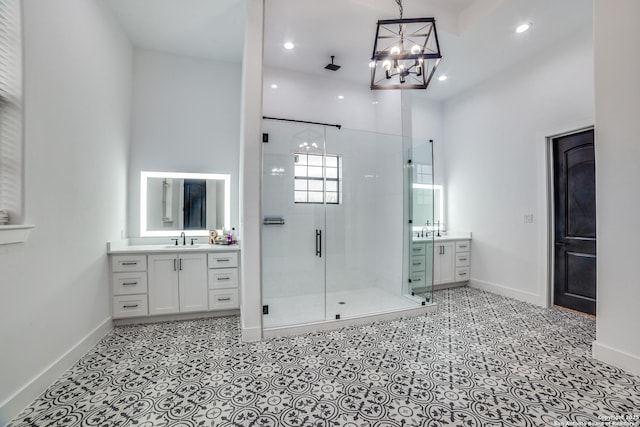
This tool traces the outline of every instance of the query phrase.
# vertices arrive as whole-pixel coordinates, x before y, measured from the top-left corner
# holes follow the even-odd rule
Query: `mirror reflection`
[[[221,174],[208,174],[153,172],[141,172],[141,236],[164,236],[175,235],[177,231],[183,231],[190,235],[206,235],[208,230],[215,229],[229,228],[230,204],[229,200],[230,176]]]
[[[424,228],[429,231],[436,230],[445,231],[444,216],[443,186],[433,184],[433,169],[431,164],[414,164],[412,182],[412,205],[413,231],[420,231]]]

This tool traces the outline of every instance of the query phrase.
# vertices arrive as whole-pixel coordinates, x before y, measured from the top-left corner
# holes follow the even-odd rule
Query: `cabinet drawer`
[[[465,267],[470,265],[470,253],[468,252],[458,252],[460,253],[456,253],[456,262],[455,260],[456,267]]]
[[[238,256],[237,252],[227,252],[223,253],[208,253],[208,268],[212,269],[219,268],[238,267]]]
[[[413,256],[411,260],[411,271],[417,272],[418,271],[425,271],[426,263],[426,258],[423,256]]]
[[[458,267],[457,269],[456,267],[455,280],[458,281],[465,281],[469,280],[469,267]]]
[[[222,289],[220,290],[209,290],[209,310],[234,309],[239,308],[238,295],[238,289]]]
[[[412,250],[411,255],[415,256],[416,255],[424,255],[426,252],[426,245],[424,244],[415,244],[415,242],[412,246]]]
[[[222,269],[211,269],[208,274],[208,288],[210,289],[233,288],[237,288],[238,284],[238,268],[228,268]]]
[[[146,255],[112,255],[112,271],[115,272],[147,271],[147,260]]]
[[[416,287],[427,286],[426,277],[424,271],[422,272],[417,272],[411,275],[411,285],[412,287]]]
[[[470,241],[468,240],[465,240],[461,241],[457,241],[455,242],[456,252],[466,252],[470,251]]]
[[[148,314],[147,295],[129,295],[127,296],[115,296],[113,299],[113,318],[121,318],[130,317],[147,316]]]
[[[147,272],[122,272],[120,273],[113,273],[113,295],[147,294]]]

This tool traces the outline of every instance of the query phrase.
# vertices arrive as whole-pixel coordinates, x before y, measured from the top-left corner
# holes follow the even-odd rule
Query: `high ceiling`
[[[437,72],[450,76],[446,82],[433,82],[425,93],[428,98],[444,100],[469,88],[499,71],[529,56],[539,53],[581,29],[589,29],[592,24],[592,0],[403,0],[404,18],[435,16],[443,58]],[[350,81],[368,87],[370,75],[368,64],[372,52],[377,19],[398,18],[399,12],[395,0],[266,0],[265,5],[265,25],[264,58],[265,66],[321,75]],[[230,62],[241,62],[243,49],[245,0],[107,0],[134,44],[138,47]],[[524,22],[532,22],[532,28],[527,33],[515,34],[515,27]],[[335,63],[342,66],[338,72],[324,70],[332,55],[336,56]],[[289,52],[283,48],[284,41],[292,41],[297,46]]]

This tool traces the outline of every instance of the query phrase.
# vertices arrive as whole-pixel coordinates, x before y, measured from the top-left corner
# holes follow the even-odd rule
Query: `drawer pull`
[[[228,277],[218,277],[217,280],[220,281],[230,280],[230,277],[226,276]]]
[[[125,282],[121,284],[124,286],[133,286],[138,284],[138,282]]]
[[[123,305],[123,308],[137,308],[138,306],[138,304],[133,304],[135,305]]]
[[[420,248],[413,248],[413,251],[419,251],[422,249]]]
[[[216,259],[216,262],[228,262],[231,260],[228,258],[219,258],[221,259]]]
[[[462,272],[458,274],[461,276],[464,276],[468,274],[466,272]]]
[[[128,266],[132,265],[136,265],[139,263],[136,261],[125,261],[127,262],[122,262],[122,265]]]
[[[422,263],[420,262],[415,262],[413,263],[412,264],[412,265],[417,266],[422,265]]]
[[[232,299],[229,297],[225,298],[218,298],[217,300],[220,302],[226,301],[230,301]]]
[[[422,280],[420,279],[412,279],[413,282],[419,282]]]
[[[467,248],[467,245],[459,245],[460,248]]]
[[[466,258],[459,258],[460,261],[465,261],[468,259]]]

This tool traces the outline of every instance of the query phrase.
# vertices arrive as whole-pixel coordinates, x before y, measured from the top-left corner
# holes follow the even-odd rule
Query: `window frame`
[[[342,156],[335,154],[323,154],[304,152],[294,152],[294,204],[326,204],[337,205],[341,204],[341,183]],[[309,167],[322,168],[322,176],[315,176],[309,173]],[[322,182],[322,190],[311,190],[308,182]],[[310,201],[309,195],[312,194],[322,193],[322,201]],[[320,165],[316,164],[312,164],[308,161],[311,156],[323,159]],[[306,189],[298,189],[297,182],[306,181]],[[335,182],[335,190],[327,190],[327,182]],[[297,196],[300,192],[306,194],[306,201],[301,200],[297,200]],[[336,166],[331,166],[327,165],[327,158],[335,159]],[[306,156],[306,164],[299,164],[298,160],[301,156]],[[335,170],[335,177],[328,177],[327,169]],[[306,167],[306,174],[297,174],[300,167]],[[335,201],[328,201],[327,194],[335,194]]]

